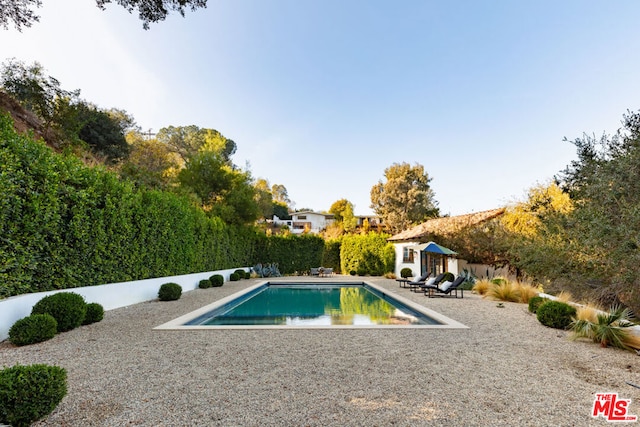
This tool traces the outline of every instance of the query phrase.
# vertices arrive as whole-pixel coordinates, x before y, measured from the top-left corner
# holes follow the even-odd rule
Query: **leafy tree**
[[[345,232],[350,233],[355,231],[357,224],[357,220],[354,214],[353,209],[353,203],[348,203],[345,207],[344,211],[342,213],[342,224]]]
[[[395,233],[433,217],[437,217],[439,213],[434,197],[434,193],[429,184],[431,180],[421,164],[417,164],[413,167],[407,163],[395,163],[384,171],[386,182],[379,181],[371,190],[371,206],[378,216],[382,218],[389,228],[391,232]]]
[[[212,151],[218,153],[226,162],[230,162],[230,158],[235,152],[237,148],[234,141],[226,138],[216,130],[212,129],[200,128],[194,125],[179,127],[170,126],[160,129],[156,137],[160,141],[166,144],[173,151],[180,155],[183,160],[187,161],[189,157],[203,151]]]
[[[577,269],[576,261],[577,257],[572,256],[571,246],[574,240],[570,232],[570,217],[575,207],[568,194],[561,189],[555,182],[547,185],[539,185],[530,189],[526,200],[509,207],[500,219],[501,233],[497,237],[499,250],[519,272],[539,280],[553,279],[559,276],[568,276],[572,270]]]
[[[592,292],[599,296],[602,303],[616,303],[614,296],[635,311],[640,310],[640,208],[640,112],[628,112],[623,118],[623,126],[614,136],[604,135],[599,138],[586,135],[571,142],[577,147],[578,159],[570,164],[563,174],[563,184],[575,202],[575,210],[571,216],[572,233],[575,239],[572,256],[581,260],[581,271],[585,279],[582,283],[590,283]]]
[[[335,226],[348,233],[352,232],[356,229],[357,221],[353,212],[354,207],[352,203],[346,199],[340,199],[333,203],[328,212],[334,215],[335,222]]]
[[[121,129],[122,133],[126,135],[130,132],[140,132],[140,128],[135,121],[132,115],[124,110],[115,108],[112,108],[105,111],[109,116],[112,121]]]
[[[274,216],[275,214],[279,218],[284,220],[285,219],[290,219],[291,217],[289,214],[289,209],[286,204],[283,203],[278,201],[273,201],[272,206]]]
[[[353,214],[353,204],[345,198],[338,200],[332,204],[329,210],[329,213],[333,214],[336,222],[343,222],[343,214],[349,204]]]
[[[187,7],[192,11],[206,7],[207,0],[96,0],[97,6],[104,10],[106,4],[114,2],[124,7],[131,13],[136,9],[143,24],[143,29],[149,29],[149,24],[165,20],[170,11],[175,11],[184,17]]]
[[[181,184],[191,189],[200,199],[204,206],[210,206],[214,203],[222,200],[223,194],[226,189],[231,188],[231,170],[226,163],[218,154],[210,152],[203,152],[191,156],[186,163],[184,168],[180,171],[178,177]]]
[[[9,29],[9,23],[12,22],[17,30],[21,31],[23,27],[31,27],[32,23],[39,21],[39,17],[33,12],[32,8],[41,6],[41,0],[0,0],[0,25],[5,29]]]
[[[258,179],[254,185],[256,193],[255,195],[255,199],[260,211],[260,215],[262,218],[266,218],[270,219],[274,212],[274,205],[268,181],[264,179]]]
[[[33,112],[41,118],[48,127],[54,122],[58,111],[59,103],[65,103],[70,106],[78,100],[80,90],[68,91],[62,89],[58,80],[51,76],[47,76],[44,67],[37,62],[29,65],[15,59],[11,59],[2,64],[2,69],[0,73],[0,82],[3,90],[20,102],[25,108]]]
[[[180,183],[191,190],[200,198],[203,208],[213,215],[218,216],[229,223],[238,224],[244,224],[253,222],[259,217],[259,210],[255,198],[255,189],[251,183],[252,179],[250,173],[238,170],[229,165],[219,153],[204,151],[192,155],[186,163],[185,168],[180,171],[178,177]]]
[[[214,204],[212,211],[213,214],[221,218],[229,224],[241,225],[254,223],[261,213],[255,199],[255,190],[252,184],[252,179],[250,173],[237,170],[231,170],[231,187],[222,193],[223,197],[221,203]]]
[[[206,7],[207,0],[96,0],[97,5],[101,10],[106,10],[106,4],[115,3],[123,7],[130,12],[137,11],[145,29],[149,29],[149,24],[161,21],[165,19],[171,11],[177,12],[184,17],[187,8],[193,11]],[[23,27],[30,27],[33,22],[38,22],[39,18],[33,11],[33,7],[41,7],[41,0],[0,0],[0,25],[7,29],[9,22],[13,22],[14,26],[19,30]]]
[[[138,132],[129,132],[126,137],[130,147],[130,153],[127,159],[120,167],[120,175],[148,188],[157,189],[170,189],[177,181],[177,175],[183,163],[180,157],[175,153],[171,152],[166,145],[154,139],[145,140]]]
[[[274,184],[271,189],[272,196],[274,201],[284,204],[286,206],[292,206],[293,204],[288,195],[288,192],[285,186],[281,184]]]
[[[122,122],[105,111],[101,110],[94,106],[84,102],[77,103],[78,115],[78,119],[82,124],[77,136],[83,141],[86,142],[94,153],[105,156],[111,161],[115,162],[127,157],[129,153],[129,147],[126,141]]]

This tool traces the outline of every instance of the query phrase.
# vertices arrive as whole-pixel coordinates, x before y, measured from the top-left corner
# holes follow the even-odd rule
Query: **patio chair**
[[[446,281],[440,284],[436,285],[426,285],[423,287],[425,295],[429,297],[453,297],[458,298],[458,290],[460,290],[460,298],[463,298],[463,288],[459,287],[466,281],[466,277],[461,275],[456,278],[453,282]]]
[[[427,280],[410,282],[409,285],[410,290],[414,292],[422,292],[422,288],[428,285],[436,285],[442,281],[445,276],[445,274],[443,273]]]
[[[407,284],[424,282],[431,274],[430,272],[426,273],[425,273],[421,276],[413,280],[408,279],[406,278],[396,279],[399,283],[400,288],[401,287],[407,287]]]

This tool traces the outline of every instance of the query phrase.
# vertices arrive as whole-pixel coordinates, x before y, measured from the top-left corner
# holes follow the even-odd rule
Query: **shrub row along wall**
[[[105,310],[110,310],[158,298],[158,290],[162,284],[170,282],[180,284],[184,293],[196,289],[200,280],[208,278],[215,274],[221,274],[225,281],[229,281],[230,276],[236,269],[221,270],[195,273],[184,275],[156,278],[84,287],[74,288],[71,292],[77,293],[84,297],[86,302],[93,302],[101,304]],[[38,301],[47,296],[61,291],[42,292],[25,294],[5,299],[0,301],[0,341],[7,339],[9,329],[16,321],[29,315],[33,307]],[[246,272],[249,268],[243,268]]]
[[[0,115],[0,297],[59,289],[224,269],[242,265],[251,265],[259,237],[253,228],[229,226],[217,218],[211,218],[184,198],[171,193],[138,189],[105,169],[88,167],[73,156],[55,154],[43,143],[15,132],[9,115]]]

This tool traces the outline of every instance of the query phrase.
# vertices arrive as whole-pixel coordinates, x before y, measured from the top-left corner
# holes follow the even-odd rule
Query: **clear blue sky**
[[[253,175],[285,186],[296,207],[327,211],[333,202],[344,197],[354,203],[357,215],[370,213],[370,190],[393,162],[420,163],[426,167],[442,213],[454,215],[494,208],[523,197],[528,187],[548,181],[575,157],[575,147],[564,141],[589,133],[615,133],[626,110],[640,110],[640,2],[633,0],[609,2],[598,0],[463,1],[301,0],[209,0],[208,8],[181,17],[176,14],[144,31],[140,20],[115,4],[100,12],[92,0],[43,0],[40,22],[22,32],[0,30],[0,61],[15,57],[26,62],[38,61],[67,89],[81,89],[81,97],[104,108],[116,107],[127,110],[144,130],[189,124],[215,129],[237,142],[236,165],[248,164]]]

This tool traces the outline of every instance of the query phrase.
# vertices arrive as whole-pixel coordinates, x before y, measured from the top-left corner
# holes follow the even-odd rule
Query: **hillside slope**
[[[60,148],[54,132],[50,130],[46,130],[41,120],[33,113],[21,106],[19,102],[9,95],[0,90],[0,113],[3,114],[8,112],[13,119],[15,128],[18,132],[23,133],[33,131],[36,137],[44,139],[47,144],[56,150]]]

